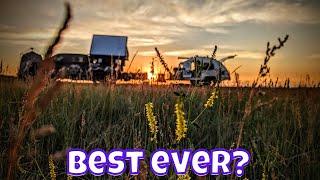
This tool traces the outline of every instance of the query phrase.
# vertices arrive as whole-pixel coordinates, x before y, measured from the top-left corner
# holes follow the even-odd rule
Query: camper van
[[[213,83],[214,84],[218,82],[220,82],[224,80],[230,80],[230,75],[227,69],[222,63],[222,62],[215,59],[204,56],[193,56],[195,57],[185,58],[182,59],[188,59],[180,63],[178,67],[174,69],[174,78],[178,80],[190,80],[190,83],[193,85],[201,84],[206,85]]]
[[[30,48],[30,50],[22,55],[21,57],[20,64],[18,72],[18,78],[24,80],[26,80],[26,78],[35,76],[38,68],[40,64],[42,61],[42,57],[41,55],[34,52],[33,48]]]
[[[89,77],[88,68],[89,70],[89,58],[87,55],[83,54],[76,54],[66,53],[62,53],[54,56],[55,67],[55,71],[56,73],[59,71],[63,70],[65,71],[65,75],[67,78],[74,79],[88,79]]]

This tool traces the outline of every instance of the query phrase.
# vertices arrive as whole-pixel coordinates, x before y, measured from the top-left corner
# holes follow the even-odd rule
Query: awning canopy
[[[90,52],[91,57],[92,56],[111,56],[116,57],[114,58],[121,57],[122,58],[127,57],[127,37],[125,36],[121,36],[101,35],[93,35]]]

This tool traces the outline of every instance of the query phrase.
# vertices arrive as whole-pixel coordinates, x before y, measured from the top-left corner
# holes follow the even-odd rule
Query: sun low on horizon
[[[216,54],[217,60],[232,55],[238,55],[233,59],[229,60],[224,63],[231,73],[236,67],[242,81],[250,81],[255,77],[264,58],[267,42],[274,44],[278,42],[278,37],[282,38],[288,34],[289,39],[284,48],[278,51],[275,57],[270,61],[271,77],[283,79],[289,78],[297,82],[303,80],[308,76],[315,82],[320,82],[320,45],[320,3],[316,1],[289,0],[279,1],[262,1],[254,0],[248,1],[236,0],[224,1],[220,0],[206,1],[146,1],[142,0],[130,1],[117,1],[113,0],[92,2],[85,0],[81,1],[69,1],[73,9],[73,18],[60,46],[56,53],[75,53],[88,54],[93,34],[117,35],[128,36],[129,60],[126,64],[125,71],[136,53],[138,52],[129,71],[148,71],[153,58],[156,57],[155,46],[159,49],[170,68],[176,67],[182,60],[177,57],[206,56],[210,56],[216,44],[218,48]],[[0,59],[9,69],[9,74],[15,74],[19,63],[21,54],[31,47],[43,55],[55,32],[63,15],[63,1],[33,1],[2,1],[0,15]],[[155,62],[157,73],[164,72],[160,64]]]

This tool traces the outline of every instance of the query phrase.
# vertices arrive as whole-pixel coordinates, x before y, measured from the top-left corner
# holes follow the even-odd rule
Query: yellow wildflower
[[[53,158],[50,154],[49,157],[48,161],[49,159],[49,164],[50,174],[51,180],[56,180],[56,176],[55,167],[54,163]]]
[[[207,101],[204,105],[205,108],[211,108],[213,105],[215,101],[218,97],[217,91],[218,90],[214,89],[211,94],[211,95]]]
[[[179,141],[184,138],[186,137],[187,128],[187,124],[185,118],[185,114],[183,110],[183,104],[181,99],[179,99],[177,103],[175,105],[176,123],[176,131],[175,129],[176,135],[176,140]]]
[[[190,180],[191,178],[189,174],[189,173],[184,174],[186,175],[178,175],[178,178],[176,179],[181,180]]]
[[[72,176],[68,175],[67,178],[67,180],[72,180]]]
[[[156,143],[157,139],[157,134],[158,130],[156,116],[154,116],[153,109],[153,103],[151,102],[146,104],[145,103],[146,110],[146,114],[149,126],[150,131],[152,135],[151,141],[155,141]]]
[[[236,147],[234,146],[236,145],[235,142],[233,142],[230,147],[230,150]]]
[[[264,169],[262,174],[262,178],[260,179],[264,180],[268,179],[268,178],[265,172],[265,169]]]

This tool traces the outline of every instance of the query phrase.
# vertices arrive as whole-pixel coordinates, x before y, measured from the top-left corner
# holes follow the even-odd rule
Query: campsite
[[[307,25],[302,22],[314,17],[313,9],[302,1],[295,4],[284,2],[229,2],[222,7],[231,7],[220,11],[214,11],[217,3],[205,2],[145,2],[136,4],[108,1],[108,6],[99,5],[94,11],[81,8],[86,2],[73,2],[58,6],[63,10],[52,9],[54,2],[48,6],[38,3],[33,3],[36,7],[42,5],[38,14],[31,16],[46,19],[32,29],[49,29],[55,20],[46,20],[54,17],[58,24],[45,40],[40,32],[19,35],[11,26],[1,26],[0,49],[4,57],[15,57],[0,62],[0,179],[180,179],[318,179],[320,170],[320,90],[319,73],[315,70],[319,64],[318,54],[310,54],[316,47],[308,45],[318,41],[308,36],[313,33],[309,28],[317,25],[317,21],[310,21]],[[298,7],[308,9],[302,13],[290,14],[298,17],[293,21],[287,21],[290,11],[286,9]],[[265,6],[272,8],[277,5],[287,11],[279,11],[279,17],[285,18],[285,23],[272,16],[275,11],[267,11]],[[130,151],[140,153],[136,163],[130,162]],[[38,12],[32,10],[33,6],[26,6],[30,11],[18,11],[32,15]],[[225,17],[225,13],[229,13],[241,9],[245,10]],[[255,20],[250,19],[248,13],[258,16]],[[12,22],[20,22],[21,14],[18,19],[14,16]],[[138,164],[138,169],[129,169],[134,164]],[[263,13],[255,13],[261,5]],[[171,9],[170,16],[161,16]],[[212,12],[218,13],[217,18],[213,18]],[[61,12],[63,16],[56,16],[55,12]],[[142,22],[147,24],[138,30]],[[92,25],[93,20],[102,20]],[[113,25],[105,26],[111,20]],[[296,58],[297,52],[304,52]],[[220,26],[215,30],[211,25]],[[163,156],[154,156],[158,152]],[[242,166],[237,165],[243,160]],[[12,8],[10,3],[5,5]],[[220,21],[226,22],[221,26]],[[298,23],[299,29],[294,28]]]

